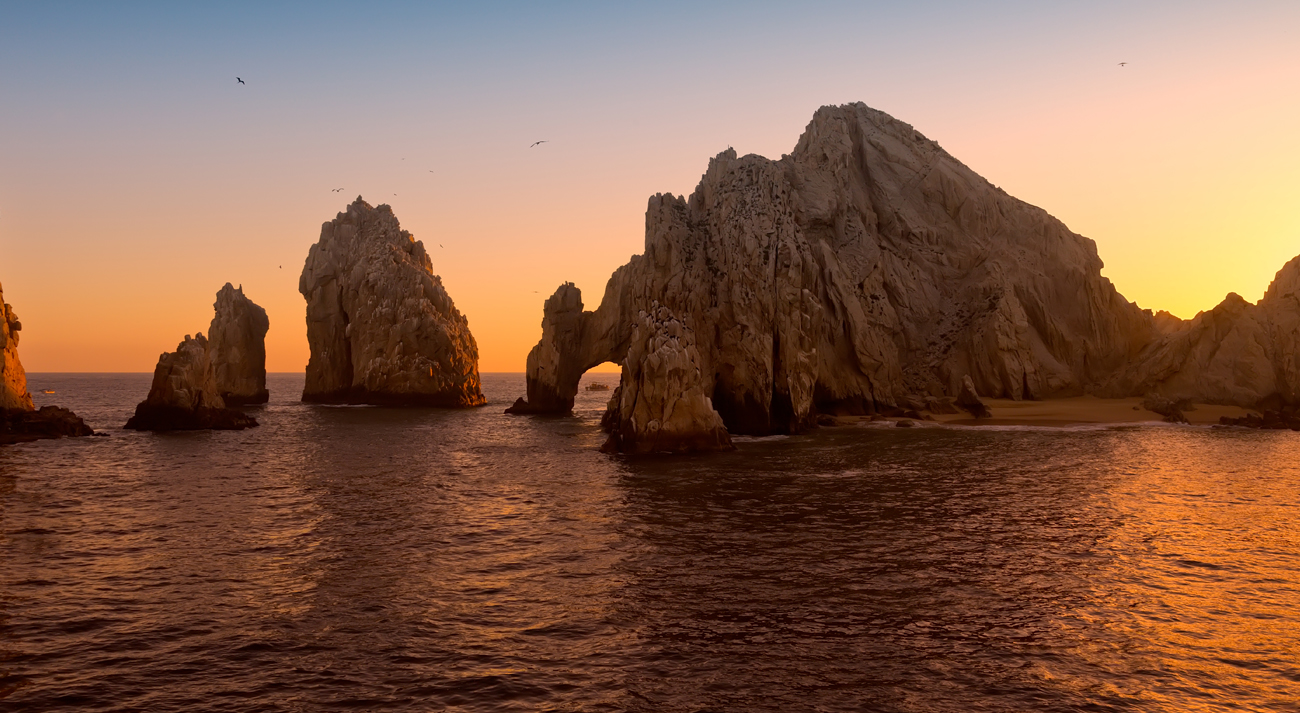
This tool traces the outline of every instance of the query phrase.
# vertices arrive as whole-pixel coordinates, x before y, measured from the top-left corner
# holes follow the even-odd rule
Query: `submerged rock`
[[[323,228],[318,242],[311,247],[298,286],[307,303],[307,333],[310,350],[303,400],[311,402],[449,406],[461,407],[485,404],[480,388],[477,345],[465,319],[432,271],[432,263],[422,243],[403,230],[388,205],[372,207],[359,198]]]
[[[246,297],[241,289],[228,283],[217,293],[214,305],[215,314],[209,328],[208,339],[218,390],[226,406],[266,403],[270,398],[266,386],[266,360],[265,337],[269,329],[269,321],[265,310]]]
[[[8,409],[0,411],[0,445],[54,438],[91,436],[95,433],[81,418],[71,411],[55,406],[45,406],[38,410]]]
[[[239,430],[258,425],[255,419],[237,410],[228,408],[219,393],[209,341],[200,333],[191,338],[188,334],[174,352],[162,353],[156,367],[150,391],[146,400],[137,405],[134,415],[129,419],[123,428],[134,430],[168,431],[177,430]]]
[[[601,450],[634,454],[712,451],[734,449],[721,418],[706,394],[693,334],[662,305],[652,302],[648,310],[639,314],[615,400],[611,399],[606,419],[612,434]]]
[[[4,302],[2,285],[0,288],[0,445],[67,436],[77,437],[93,435],[94,431],[72,412],[55,406],[47,406],[37,411],[27,388],[26,376],[17,352],[22,325],[11,305]]]

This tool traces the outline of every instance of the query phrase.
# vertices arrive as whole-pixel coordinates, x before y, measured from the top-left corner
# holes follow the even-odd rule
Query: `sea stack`
[[[4,301],[2,285],[0,288],[0,445],[34,440],[67,436],[90,436],[94,431],[71,411],[53,406],[46,406],[37,411],[27,387],[26,375],[19,358],[17,349],[22,325],[12,306]]]
[[[265,310],[246,297],[241,289],[228,283],[216,294],[215,313],[208,332],[208,339],[218,390],[226,406],[234,406],[266,403],[270,397],[266,386],[266,360],[265,337],[269,329],[269,321]]]
[[[253,418],[239,411],[227,407],[219,392],[210,343],[200,332],[192,338],[188,334],[174,352],[163,353],[158,362],[147,399],[136,407],[135,414],[125,425],[125,429],[160,431],[189,430],[241,430],[258,424]]]
[[[480,388],[477,345],[465,318],[457,309],[432,268],[432,262],[422,243],[403,230],[388,204],[373,207],[359,198],[322,227],[319,241],[311,247],[298,286],[307,303],[306,316],[310,355],[302,400],[310,402],[464,407],[482,405],[485,401]]]
[[[732,434],[787,433],[814,426],[816,413],[867,414],[900,410],[900,404],[958,396],[967,378],[985,398],[1035,399],[1088,393],[1100,387],[1158,335],[1152,315],[1124,299],[1104,276],[1095,245],[1040,209],[1005,194],[906,123],[859,103],[819,109],[791,154],[778,160],[726,151],[714,157],[692,196],[655,195],[648,203],[644,252],[613,273],[598,309],[573,313],[582,296],[575,287],[561,286],[562,310],[547,304],[547,319],[557,321],[528,359],[528,399],[518,410],[567,410],[577,386],[576,376],[605,360],[626,363],[641,314],[657,302],[693,333],[702,389]]]

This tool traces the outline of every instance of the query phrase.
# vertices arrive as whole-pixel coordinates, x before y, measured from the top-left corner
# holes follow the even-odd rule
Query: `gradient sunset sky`
[[[303,262],[324,223],[359,194],[372,204],[389,203],[405,228],[421,239],[478,341],[483,372],[523,370],[526,352],[539,339],[542,302],[562,281],[574,281],[594,309],[611,272],[643,247],[645,202],[656,192],[692,192],[711,156],[729,147],[774,158],[790,151],[818,106],[861,101],[911,124],[990,181],[1097,241],[1107,276],[1138,305],[1190,317],[1234,292],[1256,301],[1283,263],[1300,250],[1300,2],[924,3],[247,3],[216,8],[134,3],[0,3],[0,284],[24,324],[20,354],[27,371],[147,371],[186,334],[207,330],[216,290],[232,281],[269,312],[268,370],[302,371],[307,360],[303,300],[296,290]]]

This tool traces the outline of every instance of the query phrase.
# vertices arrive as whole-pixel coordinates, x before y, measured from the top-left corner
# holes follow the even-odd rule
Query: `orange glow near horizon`
[[[475,18],[394,17],[391,42],[355,46],[345,24],[317,27],[296,17],[271,18],[266,35],[238,35],[238,51],[191,16],[161,14],[170,35],[143,27],[102,34],[94,21],[43,25],[24,34],[0,28],[0,92],[9,97],[0,122],[0,285],[24,324],[20,354],[27,371],[147,371],[185,335],[207,330],[216,291],[229,280],[269,313],[268,371],[303,371],[307,359],[303,301],[296,288],[303,261],[324,223],[356,197],[391,205],[403,226],[420,239],[479,344],[481,372],[519,372],[540,334],[542,303],[562,281],[579,285],[588,309],[596,308],[610,273],[642,250],[646,200],[656,192],[690,193],[713,155],[729,147],[774,158],[790,151],[818,105],[862,101],[906,121],[1009,194],[1043,208],[1098,244],[1106,274],[1129,300],[1187,318],[1218,303],[1229,291],[1257,301],[1278,269],[1300,251],[1300,45],[1289,38],[1300,9],[1276,3],[1240,13],[1198,4],[1172,17],[1154,10],[1124,11],[1123,26],[1081,9],[919,12],[836,6],[837,26],[770,8],[749,14],[709,9],[703,18],[734,30],[724,38],[662,18],[631,18],[612,8],[594,11],[575,29],[531,9],[490,32]],[[933,53],[917,55],[903,30],[924,19],[934,30]],[[790,52],[754,54],[752,46],[780,42]],[[422,28],[437,26],[439,41],[414,42]]]

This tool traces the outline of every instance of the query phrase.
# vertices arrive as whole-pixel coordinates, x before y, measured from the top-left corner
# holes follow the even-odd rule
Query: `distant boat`
[[[586,390],[591,391],[606,391],[611,390],[609,386],[603,383],[599,382],[592,382],[585,387]]]
[[[56,392],[55,390],[51,389],[46,389],[42,391],[42,393],[47,394],[55,394]]]

